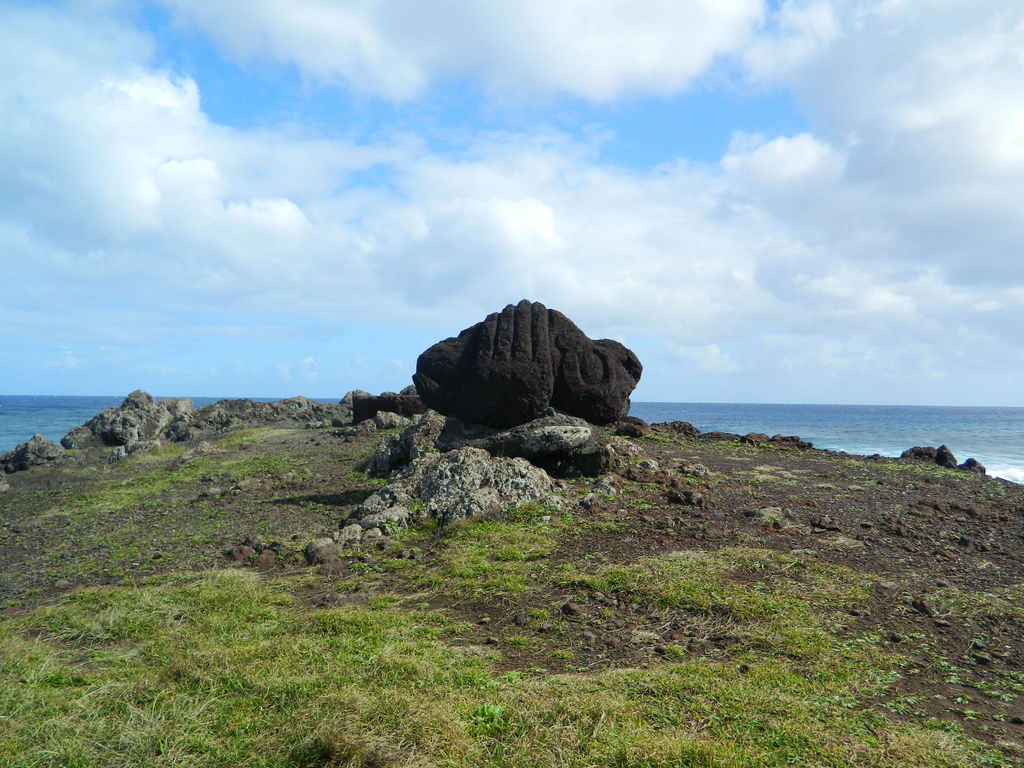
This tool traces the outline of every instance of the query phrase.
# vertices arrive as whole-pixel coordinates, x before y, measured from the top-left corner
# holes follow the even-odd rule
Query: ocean
[[[1024,408],[833,405],[814,405],[635,402],[630,413],[649,422],[681,420],[690,422],[703,431],[797,435],[820,448],[866,455],[897,456],[908,447],[947,445],[960,461],[972,456],[985,465],[991,475],[1024,484]],[[124,397],[33,396],[0,396],[0,452],[8,451],[38,432],[57,443],[72,427],[80,425],[105,407],[119,405]],[[221,398],[193,397],[196,407],[215,402]]]

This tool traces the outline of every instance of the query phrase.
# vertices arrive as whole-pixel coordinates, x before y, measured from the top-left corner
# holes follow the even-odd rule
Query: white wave
[[[1001,478],[1015,483],[1024,484],[1024,467],[1014,466],[996,466],[987,468],[988,474],[993,477]]]

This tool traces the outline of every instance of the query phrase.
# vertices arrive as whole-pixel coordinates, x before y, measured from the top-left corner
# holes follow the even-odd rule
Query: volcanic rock
[[[531,502],[558,501],[553,496],[554,486],[549,476],[541,469],[520,458],[506,459],[494,458],[482,449],[467,447],[445,453],[422,455],[400,472],[395,474],[390,482],[365,500],[355,516],[360,519],[400,507],[417,510],[419,517],[435,518],[443,524],[460,518],[500,513],[503,509]]]
[[[61,461],[65,456],[65,450],[61,446],[46,440],[42,434],[35,434],[29,441],[18,444],[14,450],[0,455],[0,468],[3,472],[11,473],[28,469],[32,467],[49,465]]]
[[[954,469],[958,467],[956,459],[954,455],[944,444],[937,448],[916,446],[903,452],[900,457],[901,460],[923,461],[933,463],[945,468]]]
[[[138,389],[126,396],[121,406],[106,408],[81,426],[70,431],[60,442],[66,448],[88,448],[98,446],[123,446],[130,448],[140,441],[157,437],[177,419],[187,419],[192,410],[191,400],[174,397],[158,404],[151,395]]]
[[[427,407],[475,423],[507,428],[541,417],[549,406],[597,424],[608,424],[626,415],[629,409],[629,396],[642,375],[642,366],[633,352],[614,340],[591,340],[566,316],[539,303],[523,300],[462,331],[458,337],[440,341],[420,355],[413,380],[420,396]]]
[[[371,418],[380,412],[393,413],[408,418],[424,413],[427,408],[418,395],[383,394],[379,396],[365,395],[358,395],[352,400],[353,423],[358,423]]]

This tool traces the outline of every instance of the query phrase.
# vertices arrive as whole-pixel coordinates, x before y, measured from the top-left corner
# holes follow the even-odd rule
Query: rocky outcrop
[[[452,338],[439,342],[420,355],[413,381],[425,405],[444,414],[458,416],[466,421],[501,428],[514,426],[541,417],[550,406],[598,425],[610,423],[629,413],[629,396],[639,380],[643,369],[635,354],[621,344],[611,340],[591,340],[564,315],[537,302],[522,301],[486,318]]]
[[[301,396],[273,402],[257,402],[246,399],[223,400],[195,410],[186,418],[177,419],[168,430],[168,437],[173,440],[190,439],[204,434],[264,425],[327,426],[342,416],[343,410],[341,404],[320,403]]]
[[[183,441],[214,433],[243,428],[269,425],[321,427],[351,423],[351,400],[359,396],[359,391],[347,395],[349,403],[320,403],[301,396],[273,402],[258,402],[246,399],[228,399],[196,409],[189,398],[167,398],[158,402],[148,393],[137,391],[127,396],[121,406],[105,409],[84,424],[70,431],[60,442],[65,448],[124,447],[127,454],[154,445],[159,440]]]
[[[937,448],[928,446],[916,446],[905,451],[900,455],[899,460],[932,463],[947,469],[956,469],[986,475],[986,468],[974,458],[969,458],[959,465],[955,456],[945,445],[941,445]]]
[[[188,418],[192,411],[192,402],[186,399],[173,398],[157,403],[150,394],[137,389],[126,397],[121,406],[105,409],[81,426],[70,431],[60,442],[64,447],[81,449],[99,446],[124,446],[129,450],[139,441],[157,438],[175,421]]]
[[[495,458],[482,449],[467,447],[448,452],[421,455],[392,477],[391,481],[368,498],[348,521],[348,525],[359,524],[366,531],[383,527],[384,531],[405,525],[413,516],[423,519],[433,518],[444,524],[460,518],[497,514],[503,510],[531,502],[557,502],[552,481],[545,471],[520,458]]]
[[[49,441],[42,434],[35,434],[29,441],[18,444],[14,450],[0,455],[0,469],[5,473],[11,473],[25,470],[38,466],[46,466],[62,461],[65,457],[65,448]]]
[[[368,463],[367,472],[376,476],[385,475],[428,453],[447,452],[466,447],[479,448],[498,458],[524,458],[548,470],[565,469],[579,457],[588,457],[590,452],[601,454],[603,450],[595,443],[595,428],[584,420],[563,414],[552,414],[507,430],[467,423],[455,416],[446,417],[429,410],[421,419],[398,435],[389,435],[383,439]],[[584,458],[581,465],[588,471],[576,470],[583,474],[599,474],[601,470],[591,471],[591,465],[601,468],[607,466],[607,458],[595,463],[588,458]]]
[[[983,475],[987,474],[986,467],[974,458],[968,458],[962,463],[958,465],[958,469],[965,471]]]
[[[424,455],[438,452],[436,441],[445,425],[445,417],[434,411],[427,411],[418,421],[407,427],[399,434],[388,435],[380,443],[368,462],[367,471],[371,476],[381,476],[406,465]]]

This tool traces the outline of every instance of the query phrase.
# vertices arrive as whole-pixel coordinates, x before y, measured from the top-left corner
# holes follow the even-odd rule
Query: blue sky
[[[1024,238],[1024,6],[991,0],[655,0],[642,4],[613,0],[473,0],[352,0],[0,2],[0,115],[0,361],[2,394],[122,394],[140,387],[160,395],[340,397],[347,389],[394,390],[408,384],[420,350],[520,298],[537,299],[568,314],[591,336],[617,338],[635,349],[646,367],[636,400],[1024,405],[1024,279],[1019,264]]]

